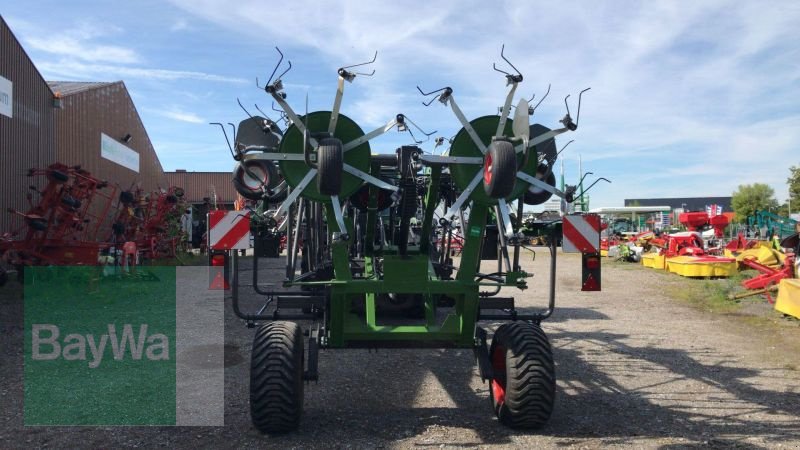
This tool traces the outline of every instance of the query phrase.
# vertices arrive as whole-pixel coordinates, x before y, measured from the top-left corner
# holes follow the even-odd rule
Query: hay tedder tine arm
[[[270,94],[281,107],[292,122],[297,128],[301,133],[306,133],[306,128],[304,124],[297,115],[294,111],[284,99],[280,93],[275,92]],[[318,148],[318,143],[316,139],[310,136],[308,137],[310,145],[314,148]]]
[[[285,200],[275,212],[272,217],[277,219],[283,212],[288,211],[291,205],[298,197],[311,181],[317,173],[317,169],[310,169],[302,180],[298,184],[295,189],[290,192]]]
[[[479,171],[464,190],[461,194],[451,206],[449,210],[445,214],[444,218],[447,220],[455,216],[458,211],[460,211],[465,202],[468,200],[470,195],[478,184],[483,178],[483,173]]]
[[[503,136],[503,133],[508,116],[509,115],[514,94],[517,88],[518,84],[517,82],[512,82],[511,87],[505,101],[501,114],[497,129],[495,134],[495,138],[499,138]]]
[[[328,133],[332,135],[334,134],[338,120],[342,99],[343,98],[344,84],[345,78],[339,74],[337,86],[337,91],[335,97],[330,119],[328,127]]]
[[[517,177],[522,180],[530,184],[539,188],[547,191],[563,199],[566,198],[566,194],[562,191],[548,184],[542,180],[521,171],[517,173]]]
[[[393,128],[398,124],[396,117],[385,124],[385,125],[374,130],[358,138],[343,145],[343,152],[346,152],[366,142],[387,132]]]
[[[543,134],[529,140],[526,148],[530,148],[543,142],[554,137],[564,133],[571,130],[565,127],[549,131]],[[515,147],[517,154],[526,150],[525,146],[522,144],[520,144]]]
[[[396,191],[400,188],[391,184],[385,182],[362,171],[348,164],[343,164],[343,171],[351,174],[357,177],[362,179],[367,182],[380,188],[395,191]]]
[[[507,239],[511,239],[515,237],[510,217],[508,205],[505,199],[499,199],[498,201],[497,208],[499,213],[498,215],[502,220],[504,235]]]
[[[456,103],[453,96],[451,95],[446,98],[450,105],[452,110],[455,115],[472,140],[481,152],[482,154],[486,154],[488,150],[485,144],[481,140],[472,126]]]

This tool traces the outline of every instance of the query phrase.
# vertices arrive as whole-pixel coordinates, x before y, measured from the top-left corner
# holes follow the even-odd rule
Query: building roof
[[[63,97],[87,91],[112,85],[120,82],[86,82],[64,81],[47,81],[48,84],[54,93],[58,93]]]
[[[184,199],[191,203],[202,203],[204,198],[208,198],[212,200],[215,194],[218,203],[232,203],[237,199],[237,194],[233,186],[231,172],[197,172],[178,171],[174,172],[165,172],[166,179],[171,186],[180,187],[184,189]]]

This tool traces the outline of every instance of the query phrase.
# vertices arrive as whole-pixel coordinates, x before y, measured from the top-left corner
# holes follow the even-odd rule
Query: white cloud
[[[186,79],[203,81],[241,84],[250,82],[242,78],[225,76],[194,71],[134,67],[104,64],[87,64],[70,60],[61,60],[53,62],[45,62],[38,64],[38,68],[48,77],[53,78],[53,76],[85,79],[132,78],[168,81],[182,80]]]
[[[98,62],[109,62],[117,64],[129,64],[141,62],[141,58],[134,49],[122,46],[103,44],[94,41],[99,38],[106,38],[112,34],[120,34],[122,30],[112,26],[97,27],[83,22],[75,28],[58,33],[47,33],[36,36],[28,35],[24,40],[26,47],[65,57],[77,59],[93,63]]]
[[[207,121],[202,118],[194,113],[177,110],[169,110],[165,111],[160,111],[156,113],[165,117],[184,122],[196,124],[207,124]]]
[[[187,20],[183,18],[181,18],[177,20],[170,26],[170,31],[174,32],[186,30],[190,27]]]

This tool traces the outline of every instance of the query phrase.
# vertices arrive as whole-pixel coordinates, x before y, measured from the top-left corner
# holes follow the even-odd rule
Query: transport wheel
[[[73,197],[69,195],[66,195],[61,198],[61,202],[65,205],[70,207],[76,209],[80,208],[81,204],[81,202]]]
[[[277,170],[275,166],[271,161],[261,160],[247,160],[236,165],[233,177],[233,184],[236,191],[244,197],[251,200],[260,200],[264,194],[262,187],[271,187],[276,184],[277,178]]]
[[[489,197],[499,199],[508,197],[512,192],[515,186],[517,167],[517,162],[516,153],[511,142],[499,140],[491,143],[485,158],[484,166],[483,179],[484,190]]]
[[[48,229],[48,224],[47,220],[40,218],[31,218],[27,220],[27,224],[36,231],[44,231]]]
[[[543,204],[552,197],[552,193],[536,186],[532,185],[530,189],[526,190],[523,199],[524,203],[528,205],[536,205]],[[549,169],[545,166],[541,166],[537,169],[536,178],[542,180],[545,174]],[[544,181],[549,185],[554,187],[556,183],[554,174],[552,170]]]
[[[522,322],[514,322],[500,326],[495,333],[490,349],[490,357],[495,377],[490,382],[490,399],[495,413],[501,423],[512,428],[537,428],[543,426],[549,419],[553,409],[556,383],[555,372],[551,348],[547,337],[539,325]]]
[[[48,179],[56,183],[63,183],[68,182],[69,178],[68,174],[56,169],[50,169],[47,173]]]
[[[317,187],[319,192],[324,195],[339,195],[342,183],[343,159],[343,152],[341,140],[334,138],[325,138],[320,140],[318,151],[318,162]]]
[[[133,204],[135,200],[135,197],[133,193],[129,191],[122,191],[119,196],[119,200],[121,204],[128,205]]]
[[[279,433],[291,431],[298,427],[302,411],[303,399],[304,350],[301,326],[293,322],[277,321],[264,324],[257,329],[254,340],[251,359],[250,396],[251,418],[255,427],[263,433]]]

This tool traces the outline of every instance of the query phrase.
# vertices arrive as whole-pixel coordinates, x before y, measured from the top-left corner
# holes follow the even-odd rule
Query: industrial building
[[[79,165],[96,177],[119,186],[123,191],[137,184],[147,191],[168,187],[167,179],[135,106],[123,82],[46,82],[2,17],[0,17],[0,204],[4,208],[0,213],[0,233],[14,230],[22,225],[21,217],[6,212],[7,207],[26,212],[31,207],[26,197],[33,194],[32,186],[40,190],[44,184],[44,179],[30,178],[26,174],[30,168],[43,168],[56,162],[72,166]]]
[[[179,169],[173,172],[165,172],[166,181],[168,185],[179,186],[184,189],[184,201],[194,206],[210,205],[214,209],[233,209],[233,204],[238,196],[231,181],[232,177],[231,172],[192,172]],[[201,207],[200,212],[206,212]]]

